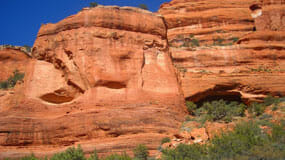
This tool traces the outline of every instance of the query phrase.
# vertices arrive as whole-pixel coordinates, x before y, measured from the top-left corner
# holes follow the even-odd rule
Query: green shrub
[[[143,4],[139,4],[138,7],[145,10],[149,10],[148,9],[147,5]]]
[[[166,137],[161,140],[161,145],[165,143],[167,143],[171,141],[172,140],[168,137]]]
[[[280,99],[278,98],[276,98],[270,95],[268,95],[264,100],[264,105],[268,106],[273,105],[271,104],[278,105],[280,103]]]
[[[0,89],[6,89],[13,88],[16,84],[16,83],[24,78],[24,73],[21,73],[17,70],[16,69],[13,73],[13,76],[11,76],[5,81],[0,82]]]
[[[273,124],[271,138],[273,142],[280,142],[284,143],[285,146],[285,125],[281,123],[282,124]]]
[[[135,158],[139,160],[147,160],[149,153],[147,147],[144,145],[141,144],[137,146],[133,151]]]
[[[274,111],[278,110],[278,105],[275,105],[272,107],[272,111]]]
[[[95,148],[93,152],[88,159],[89,160],[99,160],[99,158],[96,150]]]
[[[255,102],[251,103],[249,108],[249,112],[255,116],[259,116],[263,114],[264,113],[267,106],[261,103],[260,103]]]
[[[165,160],[200,160],[205,159],[206,153],[206,149],[205,145],[194,144],[192,145],[180,144],[174,149],[166,149],[162,150],[162,159]]]
[[[199,47],[200,45],[199,40],[194,38],[192,39],[191,40],[192,45],[190,46],[194,47],[196,46]]]
[[[214,45],[220,45],[220,46],[224,44],[222,43],[226,40],[220,37],[217,38],[212,40],[214,41],[213,44]]]
[[[232,42],[234,43],[238,41],[240,39],[237,37],[232,37],[230,40],[234,41]]]
[[[193,115],[195,114],[195,110],[197,109],[197,105],[191,101],[186,101],[186,106],[189,113]]]
[[[125,153],[124,153],[120,155],[118,154],[112,154],[106,157],[105,160],[132,160],[132,158]]]
[[[239,160],[275,160],[284,159],[285,155],[285,135],[284,124],[277,125],[272,124],[272,135],[269,134],[260,129],[259,125],[255,122],[250,121],[237,124],[234,130],[215,137],[206,145],[192,144],[191,145],[181,144],[174,149],[166,149],[162,150],[162,159],[165,160],[184,160],[182,159],[189,160],[234,160],[232,159]]]
[[[195,38],[193,34],[191,34],[190,36],[190,40],[189,38],[184,38],[184,37],[183,35],[179,35],[178,34],[177,39],[182,40],[183,40],[183,44],[179,47],[193,47],[191,48],[195,47],[199,47],[200,45],[199,40]]]
[[[50,160],[86,160],[86,158],[84,156],[83,150],[82,150],[80,145],[78,145],[76,149],[75,147],[69,148],[64,152],[53,155]]]
[[[0,89],[8,89],[9,88],[9,84],[8,81],[3,81],[1,82],[0,83]]]
[[[31,47],[27,45],[22,46],[25,48],[27,52],[31,52],[32,51],[32,47]]]
[[[99,6],[98,5],[98,3],[96,2],[90,2],[89,6],[92,8]]]
[[[211,144],[209,147],[209,152],[210,156],[214,159],[231,158],[235,157],[235,156],[244,154],[255,145],[260,145],[264,142],[263,141],[262,137],[264,136],[263,133],[259,127],[255,123],[251,122],[245,122],[247,123],[238,124],[235,128],[233,132],[225,133],[218,137],[216,137],[211,140]]]
[[[20,160],[38,160],[33,154],[32,155],[21,158]]]
[[[228,122],[232,121],[232,118],[236,116],[244,116],[245,108],[247,107],[243,104],[239,104],[238,102],[229,102],[222,100],[218,100],[220,101],[216,101],[208,102],[204,103],[202,107],[203,108],[206,110],[207,118],[207,119],[211,121],[215,121],[222,120]]]

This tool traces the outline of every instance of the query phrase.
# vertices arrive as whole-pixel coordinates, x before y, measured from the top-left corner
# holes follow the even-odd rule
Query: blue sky
[[[94,1],[100,4],[105,5],[133,6],[137,6],[140,4],[146,4],[151,11],[157,11],[160,5],[164,2],[168,2],[171,0],[1,0],[0,11],[0,45],[6,44],[17,45],[28,45],[32,46],[36,37],[38,31],[42,23],[55,23],[73,14],[75,14],[83,8],[89,6],[89,3]]]

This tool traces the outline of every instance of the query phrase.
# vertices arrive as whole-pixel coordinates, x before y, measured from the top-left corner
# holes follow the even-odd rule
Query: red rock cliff
[[[6,157],[18,157],[32,153],[39,156],[50,155],[63,150],[73,145],[81,144],[86,153],[92,152],[95,147],[101,155],[113,152],[130,151],[138,144],[146,144],[154,154],[162,138],[175,134],[178,130],[185,115],[184,98],[198,102],[218,98],[249,101],[258,100],[268,94],[284,96],[285,92],[284,83],[285,78],[284,47],[284,0],[265,1],[245,0],[173,0],[172,2],[163,4],[159,12],[163,17],[157,15],[144,10],[127,7],[104,7],[100,6],[92,9],[86,9],[55,24],[48,24],[41,27],[33,48],[33,59],[27,59],[27,63],[19,62],[12,70],[19,65],[20,69],[26,73],[24,83],[16,85],[15,89],[0,94],[0,109],[0,159]],[[0,63],[13,65],[5,62],[7,52],[0,52]],[[3,72],[0,79],[6,79],[9,75]],[[180,73],[177,79],[174,65]],[[179,82],[183,86],[181,91]]]
[[[152,151],[156,150],[162,138],[177,132],[185,114],[184,102],[171,60],[168,48],[165,25],[161,17],[147,11],[126,7],[122,8],[116,7],[98,7],[91,9],[86,9],[55,24],[48,24],[41,27],[33,48],[33,59],[27,66],[29,70],[25,78],[25,84],[16,93],[20,98],[10,98],[12,105],[8,109],[0,110],[0,157],[15,157],[33,153],[40,156],[61,151],[72,145],[81,144],[86,153],[92,152],[95,147],[101,154],[113,152],[131,151],[137,144],[146,144]]]
[[[200,102],[205,100],[221,98],[233,100],[243,100],[247,102],[260,99],[269,94],[285,96],[285,63],[284,59],[285,55],[285,34],[284,30],[285,22],[285,6],[283,0],[262,1],[248,0],[226,0],[222,1],[218,0],[174,0],[169,3],[163,4],[159,11],[165,18],[168,28],[168,39],[171,46],[170,50],[172,55],[174,64],[179,71],[185,98],[193,101]]]

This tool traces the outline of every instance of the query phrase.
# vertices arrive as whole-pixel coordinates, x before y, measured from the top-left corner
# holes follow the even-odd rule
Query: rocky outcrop
[[[27,53],[17,48],[13,48],[9,47],[0,46],[0,81],[2,81],[6,80],[12,75],[15,70],[20,70],[18,71],[24,72],[26,68],[27,65],[31,59],[27,54]]]
[[[30,71],[26,73],[24,84],[15,89],[15,93],[19,98],[7,97],[12,105],[5,109],[0,108],[0,157],[16,157],[33,152],[37,156],[49,155],[65,149],[69,146],[80,144],[86,153],[91,153],[95,147],[100,154],[114,152],[131,151],[137,144],[145,144],[150,148],[152,155],[163,137],[177,133],[178,129],[186,114],[183,96],[179,86],[171,60],[166,39],[166,28],[161,17],[149,12],[128,7],[97,7],[90,9],[86,9],[55,24],[48,24],[41,27],[34,45],[32,54],[34,58],[27,66]]]
[[[206,100],[217,99],[222,98],[230,100],[245,101],[245,102],[258,101],[268,94],[279,96],[285,96],[284,79],[285,81],[284,40],[285,33],[284,30],[284,1],[279,0],[271,1],[225,0],[227,1],[205,0],[194,1],[192,0],[174,0],[162,5],[159,11],[165,18],[168,28],[168,39],[171,47],[170,50],[172,54],[174,64],[179,71],[185,98],[200,103]]]
[[[153,156],[160,142],[163,137],[176,137],[175,145],[181,142],[178,131],[185,118],[186,112],[184,105],[184,98],[200,103],[207,100],[222,99],[248,102],[260,100],[268,94],[279,96],[284,96],[285,92],[284,83],[285,78],[284,47],[284,0],[265,0],[261,1],[249,0],[227,0],[223,1],[211,0],[174,0],[162,5],[159,11],[160,15],[143,10],[129,7],[101,6],[92,9],[87,8],[55,24],[43,25],[39,32],[32,51],[33,60],[18,50],[6,48],[0,51],[0,61],[2,68],[0,74],[0,79],[5,80],[16,68],[25,73],[24,83],[16,85],[14,89],[0,92],[0,159],[6,157],[19,157],[33,153],[38,156],[50,155],[64,150],[68,147],[79,144],[87,154],[92,152],[95,148],[102,155],[114,152],[130,151],[138,144],[147,144]],[[189,134],[185,135],[190,143],[203,143],[220,131],[224,126],[210,124],[204,128],[195,130]],[[199,138],[200,134],[204,134],[203,138]]]

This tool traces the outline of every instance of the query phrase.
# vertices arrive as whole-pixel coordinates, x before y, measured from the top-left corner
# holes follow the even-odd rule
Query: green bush
[[[210,156],[214,159],[233,158],[239,155],[245,154],[246,152],[254,146],[261,145],[263,142],[263,133],[261,130],[255,123],[251,122],[245,122],[247,123],[238,124],[233,132],[226,133],[222,135],[211,140],[211,144],[209,147],[209,152]]]
[[[145,10],[149,10],[148,9],[147,5],[143,4],[139,4],[138,7]]]
[[[167,143],[171,141],[172,140],[168,137],[166,137],[161,140],[161,145],[165,143]]]
[[[27,45],[22,46],[25,48],[27,52],[31,52],[32,51],[32,47],[31,47]]]
[[[32,155],[21,158],[21,160],[38,160],[33,154]]]
[[[217,101],[207,102],[203,104],[202,108],[204,108],[206,112],[207,116],[207,120],[214,121],[222,120],[228,122],[232,121],[233,117],[240,116],[244,116],[244,114],[246,107],[243,103],[239,104],[238,102],[228,102],[223,100],[219,100]],[[201,111],[200,112],[201,114]]]
[[[8,81],[3,81],[1,82],[0,83],[0,89],[8,89],[9,88],[9,84]]]
[[[96,2],[92,2],[88,5],[92,8],[99,6],[98,5],[98,3]]]
[[[99,160],[99,158],[96,150],[95,148],[93,152],[88,159],[89,160]]]
[[[255,102],[251,103],[249,108],[249,112],[255,116],[259,116],[263,114],[264,113],[267,106],[261,103],[260,103]]]
[[[189,113],[193,115],[195,114],[195,110],[197,109],[197,105],[191,101],[186,101],[186,106]]]
[[[13,76],[11,76],[5,81],[0,82],[0,89],[6,89],[13,88],[16,84],[16,83],[24,78],[24,73],[21,73],[17,70],[16,69],[13,73]]]
[[[144,145],[141,144],[137,146],[133,151],[135,158],[139,160],[147,160],[147,159],[149,155],[149,153],[147,147]]]
[[[112,154],[106,157],[105,160],[132,160],[132,158],[125,153],[124,153],[120,155],[118,154]]]
[[[280,160],[285,158],[285,135],[284,124],[273,124],[272,130],[272,134],[269,134],[260,129],[260,128],[256,122],[248,121],[250,122],[244,122],[236,125],[235,129],[219,136],[215,137],[206,145],[192,144],[191,145],[181,144],[174,149],[166,149],[162,151],[162,160],[171,160],[175,159],[180,160],[184,159],[187,160],[233,160],[233,159],[240,160],[276,160]]]
[[[278,105],[280,103],[280,99],[278,98],[276,98],[270,95],[268,95],[264,100],[264,105],[268,106],[273,105],[271,104]]]
[[[190,46],[194,47],[196,46],[199,47],[200,45],[199,40],[194,38],[192,39],[191,40],[192,45]]]
[[[234,41],[232,42],[234,43],[238,41],[240,39],[237,37],[232,37],[230,40]]]
[[[174,149],[166,149],[162,150],[162,159],[165,160],[200,160],[205,159],[206,155],[206,149],[205,145],[194,144],[192,145],[180,144]]]
[[[218,45],[222,46],[224,41],[226,40],[220,37],[217,38],[212,40],[214,41],[213,44],[214,45]]]
[[[84,156],[83,150],[82,150],[80,145],[79,144],[77,148],[74,147],[70,148],[69,148],[64,152],[53,155],[50,160],[86,160],[86,158]]]

